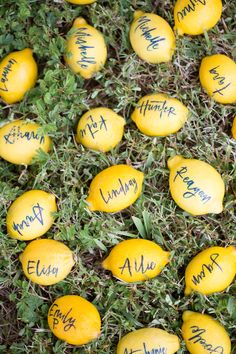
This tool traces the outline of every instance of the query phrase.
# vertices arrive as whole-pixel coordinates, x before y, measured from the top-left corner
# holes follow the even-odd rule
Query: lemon
[[[104,107],[101,107],[90,110],[83,115],[80,120],[77,127],[77,133],[76,137],[77,141],[84,145],[86,147],[95,150],[105,152],[109,151],[113,148],[121,141],[124,131],[125,120],[120,116],[110,109]]]
[[[200,81],[202,86],[209,96],[217,102],[224,104],[232,103],[236,103],[236,63],[231,59],[225,55],[221,54],[217,54],[205,57],[202,61],[200,66],[199,75]]]
[[[65,245],[61,242],[49,239],[39,239],[30,242],[19,257],[25,276],[33,282],[42,285],[50,285],[55,284],[59,282],[65,278],[69,273],[74,264],[74,260],[72,251]]]
[[[150,353],[151,354],[172,354],[176,353],[180,346],[178,337],[165,331],[158,328],[143,328],[129,333],[123,337],[121,339],[118,344],[117,349],[117,354],[131,354],[135,353],[146,354]]]
[[[232,130],[232,135],[235,140],[236,138],[236,116],[235,116],[233,121]]]
[[[93,3],[97,0],[65,0],[68,2],[73,4],[84,5]]]
[[[181,156],[176,155],[168,160],[168,166],[170,170],[169,185],[171,194],[177,205],[192,215],[203,215],[209,213],[221,213],[223,209],[222,203],[225,190],[224,183],[219,173],[209,164],[196,159],[185,159]]]
[[[188,117],[188,109],[178,100],[174,98],[169,97],[163,94],[151,94],[145,96],[139,100],[137,106],[132,114],[131,118],[136,124],[139,130],[143,133],[150,136],[165,136],[177,132],[184,124]]]
[[[90,186],[89,195],[87,199],[90,211],[116,212],[126,208],[135,202],[140,195],[142,190],[142,185],[144,177],[143,173],[135,169],[130,166],[120,164],[122,165],[115,165],[104,170],[99,173],[92,181]]]
[[[163,62],[169,62],[173,55],[175,48],[175,36],[170,26],[164,19],[157,15],[152,13],[145,13],[141,11],[136,11],[134,14],[134,20],[131,25],[130,32],[130,41],[133,48],[137,55],[143,60],[149,63],[155,64]]]
[[[98,311],[94,305],[85,299],[79,296],[75,295],[67,295],[59,298],[52,304],[48,312],[48,323],[51,330],[55,336],[64,341],[70,344],[75,345],[81,345],[85,344],[98,337],[100,333],[101,327],[101,319]]]
[[[54,195],[41,190],[32,190],[27,192],[26,192],[19,197],[13,202],[8,211],[6,221],[8,234],[12,237],[16,239],[23,240],[30,240],[35,238],[41,236],[47,232],[54,222],[54,218],[52,213],[57,211],[57,207]]]
[[[26,93],[28,91],[35,85],[37,78],[38,71],[36,62],[33,57],[31,49],[26,48],[25,50],[13,52],[9,54],[1,61],[0,66],[0,97],[8,104],[12,104],[21,101]]]
[[[74,22],[72,28],[72,34],[68,37],[67,42],[66,49],[65,60],[68,65],[75,74],[79,73],[83,78],[88,79],[92,77],[95,73],[99,72],[104,65],[106,61],[107,57],[107,50],[106,46],[105,41],[102,34],[96,29],[88,24],[84,19],[79,17]]]
[[[191,354],[206,354],[215,353],[230,354],[231,350],[231,346],[230,339],[226,331],[222,325],[217,321],[210,316],[190,311],[185,311],[183,314],[183,319],[182,334],[186,344],[187,348]]]
[[[177,0],[174,10],[174,14],[175,26],[179,35],[187,34],[192,35],[197,35],[201,34],[215,26],[218,21],[220,20],[222,12],[222,0]]]
[[[230,246],[226,248],[220,247],[211,247],[202,251],[194,257],[188,265],[186,269],[185,276],[186,287],[185,291],[185,295],[189,295],[192,291],[196,291],[201,293],[207,295],[211,294],[215,292],[219,292],[224,290],[230,285],[234,278],[236,273],[236,247]]]
[[[155,243],[151,241],[140,239],[133,239],[124,241],[123,241],[114,247],[107,258],[103,261],[102,265],[105,269],[110,270],[115,277],[122,280],[126,282],[133,282],[144,281],[157,276],[161,272],[164,267],[169,261],[169,252],[162,251],[162,248]]]
[[[11,163],[16,164],[24,164],[26,165],[31,164],[33,157],[35,157],[37,153],[38,149],[42,149],[43,151],[48,152],[50,148],[51,144],[51,140],[48,136],[38,133],[38,129],[41,128],[37,123],[20,120],[16,120],[7,124],[0,128],[0,157]]]

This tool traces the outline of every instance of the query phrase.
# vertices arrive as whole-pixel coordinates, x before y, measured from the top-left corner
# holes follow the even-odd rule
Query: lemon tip
[[[140,171],[138,171],[140,174],[141,180],[141,184],[143,182],[144,178],[144,173]]]
[[[92,78],[93,74],[94,73],[88,73],[84,72],[79,74],[86,80],[88,80]]]
[[[82,17],[79,17],[75,19],[73,25],[73,27],[78,27],[82,25],[87,24],[86,20]]]
[[[182,318],[184,322],[188,320],[194,313],[194,312],[187,310],[183,312]]]
[[[108,258],[107,258],[103,260],[101,264],[104,269],[108,269]]]
[[[119,119],[119,120],[123,128],[126,124],[126,121],[123,117],[119,116],[118,115]]]
[[[32,49],[28,48],[26,48],[23,50],[24,54],[29,55],[33,55],[33,53]]]
[[[212,213],[217,214],[221,213],[223,210],[223,203],[221,202],[217,204],[214,204],[213,208],[211,210]]]
[[[144,12],[140,10],[136,10],[134,13],[134,18],[135,20],[140,17],[144,14]]]
[[[181,161],[184,159],[181,155],[176,155],[174,156],[169,158],[167,162],[168,167],[170,170]]]
[[[166,262],[169,263],[170,261],[171,252],[165,252],[166,256]]]
[[[89,195],[85,200],[87,204],[87,208],[91,211],[95,211],[96,209]]]
[[[189,296],[191,294],[192,290],[190,287],[186,286],[185,291],[184,289],[184,294],[185,296]]]
[[[175,25],[174,27],[174,31],[179,35],[177,36],[183,36],[184,34],[184,33],[183,29]]]

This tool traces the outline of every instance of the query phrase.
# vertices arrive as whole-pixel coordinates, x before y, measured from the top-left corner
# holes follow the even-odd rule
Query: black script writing
[[[217,70],[215,69],[218,69],[220,65],[219,65],[208,71],[213,75],[213,80],[217,81],[220,86],[224,85],[225,86],[221,87],[213,92],[213,94],[219,93],[222,97],[223,95],[222,91],[223,91],[232,84],[230,83],[227,84],[226,81],[225,83],[226,79],[224,76],[220,76]]]
[[[13,126],[8,134],[4,135],[5,143],[8,144],[13,144],[17,141],[21,139],[26,139],[27,141],[34,140],[38,140],[40,144],[43,144],[45,140],[45,138],[44,136],[40,136],[36,133],[34,131],[30,131],[22,132],[20,126]]]
[[[64,331],[68,331],[72,328],[76,328],[75,325],[76,319],[71,316],[70,318],[69,316],[72,310],[72,308],[71,308],[65,313],[61,312],[58,305],[57,304],[53,304],[50,309],[49,313],[49,317],[53,317],[53,329],[55,329],[59,322],[60,320],[63,324],[64,326]]]
[[[145,262],[144,257],[142,254],[139,260],[135,259],[134,260],[133,265],[131,262],[129,258],[128,257],[126,258],[124,264],[118,269],[121,269],[121,274],[122,274],[126,271],[128,271],[130,276],[132,276],[134,272],[144,274],[148,271],[150,270],[154,270],[156,266],[156,263],[154,262]]]
[[[199,284],[203,278],[205,278],[209,271],[210,275],[214,270],[217,267],[221,271],[223,272],[222,268],[220,266],[216,261],[219,256],[218,252],[210,256],[211,263],[207,264],[203,264],[202,267],[201,272],[195,276],[195,275],[193,276],[192,281],[194,284],[195,285]]]
[[[149,43],[148,47],[147,45],[147,50],[150,51],[159,48],[159,44],[160,42],[165,40],[165,38],[160,36],[157,36],[153,37],[152,32],[156,30],[157,29],[156,27],[150,28],[149,29],[148,23],[151,22],[151,18],[150,20],[147,16],[143,16],[139,18],[137,22],[138,24],[135,29],[136,32],[138,28],[139,29],[142,31],[142,35]]]
[[[123,183],[121,179],[119,177],[118,181],[120,186],[120,188],[116,189],[112,189],[111,191],[107,191],[107,196],[105,196],[105,192],[100,189],[99,189],[101,197],[102,197],[103,201],[107,204],[113,199],[116,198],[121,195],[125,195],[126,196],[129,191],[133,188],[134,195],[136,193],[138,189],[138,185],[136,179],[134,178],[131,179],[126,182]]]
[[[91,37],[91,34],[87,33],[88,29],[85,27],[80,27],[76,32],[76,44],[77,44],[80,51],[81,57],[81,59],[77,61],[77,65],[78,63],[81,67],[82,68],[86,68],[90,65],[88,64],[96,64],[95,57],[93,56],[89,56],[88,54],[88,50],[94,48],[94,46],[91,46],[87,45],[87,42],[86,37]]]
[[[189,13],[194,12],[195,12],[196,8],[198,5],[202,5],[205,6],[207,1],[208,0],[190,0],[188,5],[184,7],[181,11],[177,12],[177,18],[179,22],[185,18]]]
[[[20,234],[21,236],[23,235],[21,231],[22,231],[26,228],[30,227],[32,223],[36,220],[42,225],[44,225],[43,217],[43,213],[42,213],[44,209],[38,203],[32,207],[32,215],[26,215],[25,219],[18,223],[13,222],[13,230],[14,230]]]
[[[167,348],[165,347],[161,347],[157,348],[147,349],[147,347],[146,343],[143,343],[143,347],[144,348],[135,350],[126,348],[125,347],[124,354],[133,354],[137,353],[148,354],[167,354]]]
[[[166,100],[162,101],[152,100],[145,100],[147,101],[143,101],[141,105],[137,106],[141,115],[142,113],[145,117],[147,110],[148,112],[152,111],[156,112],[160,112],[160,118],[162,118],[162,116],[165,112],[169,118],[172,115],[176,115],[175,110],[175,108],[170,106],[169,108]]]
[[[207,331],[204,329],[200,328],[197,326],[191,326],[192,334],[194,334],[192,337],[188,338],[188,340],[193,342],[194,344],[199,343],[204,349],[205,350],[209,352],[209,354],[216,353],[223,354],[224,352],[224,348],[221,346],[214,347],[212,344],[208,344],[207,341],[201,336]]]
[[[192,198],[190,197],[198,196],[204,204],[211,200],[211,196],[208,195],[202,190],[198,187],[197,188],[196,183],[194,180],[187,176],[183,176],[188,172],[188,168],[184,166],[177,171],[175,176],[174,178],[174,182],[176,181],[177,177],[180,177],[185,184],[188,191],[183,194],[183,197],[187,199]]]
[[[91,115],[87,118],[88,120],[88,122],[83,129],[80,129],[80,132],[79,132],[82,138],[87,135],[87,133],[93,138],[91,139],[95,139],[95,134],[100,131],[104,129],[107,131],[107,128],[106,121],[102,115],[100,115],[100,121],[96,122],[94,120],[92,116]]]
[[[231,85],[231,83],[228,83],[227,85],[221,88],[214,91],[213,90],[213,94],[219,93],[221,96],[225,95],[221,92]]]
[[[57,277],[58,273],[58,267],[57,267],[50,265],[46,267],[43,265],[42,267],[39,259],[36,263],[36,261],[29,260],[27,264],[27,271],[29,275],[34,274],[39,277],[43,275],[44,276],[53,276]]]
[[[219,85],[221,85],[225,84],[225,78],[224,76],[220,76],[216,69],[220,67],[220,65],[219,65],[215,67],[208,71],[213,75],[214,75],[213,80],[217,80]]]
[[[143,350],[141,349],[136,350],[130,349],[130,351],[127,347],[126,349],[125,347],[124,354],[131,354],[140,353],[141,352],[142,354]]]
[[[16,60],[12,58],[11,60],[10,58],[7,64],[3,69],[3,70],[0,82],[1,82],[3,87],[0,87],[0,90],[6,92],[8,91],[6,83],[8,80],[8,76],[9,74],[12,70],[12,66],[16,63],[18,62]]]

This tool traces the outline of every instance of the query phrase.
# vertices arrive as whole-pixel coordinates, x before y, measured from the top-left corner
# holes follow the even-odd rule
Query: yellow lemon
[[[38,133],[38,129],[41,128],[37,123],[20,120],[18,120],[7,124],[0,128],[0,157],[11,163],[16,164],[23,164],[27,165],[31,163],[34,156],[36,156],[38,149],[42,149],[43,151],[48,152],[50,148],[51,144],[51,140],[48,136],[44,135]]]
[[[98,30],[91,26],[82,18],[77,18],[74,22],[72,27],[73,31],[69,37],[67,41],[65,60],[66,62],[74,73],[79,73],[83,78],[88,79],[92,77],[95,73],[99,72],[104,65],[106,61],[107,57],[107,50],[104,38],[102,34]]]
[[[232,135],[235,140],[236,138],[236,116],[235,116],[233,121],[232,130]]]
[[[100,333],[101,327],[101,319],[98,311],[94,305],[85,299],[79,296],[75,295],[67,295],[57,299],[51,306],[48,313],[48,323],[51,330],[55,336],[64,341],[70,344],[75,345],[81,345],[85,344],[98,337]]]
[[[37,78],[38,71],[37,66],[32,54],[32,50],[27,48],[21,51],[13,52],[9,54],[1,61],[0,66],[0,97],[8,104],[15,103],[22,100],[27,91],[31,89],[35,85]]]
[[[200,66],[199,75],[200,81],[202,86],[209,96],[217,102],[224,104],[236,102],[236,63],[231,59],[225,55],[221,54],[217,54],[211,56],[205,57],[202,61]]]
[[[87,199],[90,211],[116,212],[126,208],[132,204],[137,200],[141,193],[142,189],[142,185],[144,177],[143,173],[127,165],[115,165],[104,170],[95,176],[90,186],[89,195]]]
[[[30,242],[19,257],[25,276],[33,282],[42,285],[50,285],[55,284],[59,282],[65,278],[69,273],[74,264],[74,260],[72,251],[65,245],[61,242],[49,239],[39,239]]]
[[[142,353],[149,354],[147,353],[154,354],[172,354],[176,353],[180,346],[178,337],[165,331],[158,328],[143,328],[129,333],[123,337],[121,339],[118,344],[117,349],[117,354],[123,354]]]
[[[12,237],[16,239],[23,240],[30,240],[35,238],[41,236],[47,232],[54,222],[54,218],[52,213],[57,211],[56,199],[54,195],[41,190],[31,190],[26,192],[19,197],[13,202],[8,211],[6,221],[8,234]]]
[[[220,20],[222,12],[222,0],[177,0],[174,10],[175,27],[179,35],[187,34],[192,35],[197,35],[201,34],[215,26],[216,23]]]
[[[185,291],[185,295],[189,295],[192,291],[196,291],[206,295],[222,291],[228,287],[234,279],[236,272],[236,248],[232,246],[226,248],[220,247],[211,247],[201,252],[194,257],[188,265],[186,269],[185,276],[186,287]]]
[[[223,208],[222,202],[223,200],[225,190],[224,183],[219,173],[209,164],[196,159],[185,159],[181,156],[176,155],[168,160],[168,166],[170,170],[169,185],[171,194],[177,205],[192,215],[203,215],[209,213],[218,213],[222,212]]]
[[[219,353],[230,354],[231,350],[231,344],[230,339],[226,331],[222,325],[217,321],[210,316],[190,311],[185,311],[183,314],[183,319],[182,334],[186,344],[187,348],[191,354],[202,354]]]
[[[123,241],[114,247],[107,258],[103,261],[102,265],[105,269],[110,270],[115,277],[122,280],[126,282],[133,282],[144,281],[157,276],[161,272],[164,267],[169,261],[169,253],[162,250],[163,249],[154,242],[142,239],[133,239],[129,240]]]
[[[124,131],[125,120],[120,116],[110,109],[104,107],[101,107],[90,110],[83,115],[80,120],[77,127],[77,134],[76,138],[78,142],[79,142],[88,148],[99,151],[106,152],[113,148],[121,141]]]
[[[84,5],[93,3],[97,0],[65,0],[68,2],[73,4]]]
[[[162,94],[150,94],[140,99],[131,117],[136,124],[139,130],[143,133],[150,136],[165,136],[176,132],[183,126],[186,121],[188,117],[188,109],[178,100],[174,98],[171,98],[166,95]]]
[[[170,26],[164,19],[157,15],[152,13],[145,13],[141,11],[136,11],[134,14],[134,20],[131,25],[130,32],[130,41],[133,48],[137,55],[143,60],[149,63],[155,64],[163,62],[167,62],[171,60],[175,49],[175,36]]]

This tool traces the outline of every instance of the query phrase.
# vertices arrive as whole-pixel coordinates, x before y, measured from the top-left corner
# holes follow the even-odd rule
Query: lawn
[[[34,164],[28,167],[14,165],[0,159],[0,237],[2,255],[1,259],[0,292],[0,353],[17,354],[82,353],[99,354],[114,353],[119,338],[130,331],[144,327],[158,327],[178,335],[181,340],[181,348],[178,353],[188,353],[181,336],[182,314],[187,309],[210,314],[224,325],[232,340],[232,353],[236,353],[236,322],[235,283],[223,292],[206,297],[198,294],[184,297],[184,271],[191,258],[203,249],[214,245],[227,246],[235,243],[236,230],[235,199],[236,192],[235,173],[236,141],[232,139],[230,130],[235,112],[235,106],[215,103],[202,91],[198,77],[198,71],[201,60],[204,56],[216,53],[222,53],[236,59],[235,6],[234,1],[225,0],[222,18],[214,28],[204,35],[194,37],[186,36],[177,38],[177,48],[171,63],[156,65],[150,65],[137,58],[130,45],[128,34],[135,8],[156,13],[164,18],[173,26],[173,1],[127,0],[100,0],[89,6],[74,6],[61,0],[9,0],[0,2],[0,59],[12,51],[31,47],[39,67],[39,77],[36,87],[30,91],[22,102],[10,106],[1,102],[1,123],[18,118],[24,118],[40,123],[53,140],[53,148],[50,154],[39,154]],[[45,287],[29,282],[23,274],[18,257],[27,243],[14,240],[7,235],[5,222],[7,210],[13,200],[24,192],[31,189],[40,189],[53,192],[56,196],[59,209],[56,221],[45,237],[62,241],[73,250],[78,260],[69,276],[63,281],[53,286]],[[225,181],[226,189],[223,213],[216,215],[211,214],[199,217],[193,217],[179,208],[169,194],[167,159],[176,153],[206,161],[216,168]],[[152,240],[171,253],[171,261],[158,277],[141,284],[126,284],[113,278],[110,273],[101,268],[101,262],[113,246],[122,240],[137,237]],[[55,298],[68,294],[78,294],[90,301],[98,308],[102,318],[102,334],[98,340],[78,349],[59,340],[50,332],[47,323],[47,311]],[[92,178],[100,171],[112,165],[126,163],[144,172],[145,176],[143,193],[134,205],[117,214],[87,211],[85,201]],[[74,19],[81,15],[104,34],[109,50],[106,67],[93,78],[87,81],[73,74],[64,64],[63,57],[66,36]],[[164,138],[150,138],[139,132],[130,117],[137,101],[144,95],[153,92],[163,92],[177,98],[187,105],[191,113],[188,121],[178,133]],[[91,151],[76,143],[74,133],[79,118],[86,110],[103,105],[113,109],[127,120],[123,141],[111,153],[102,153]]]

